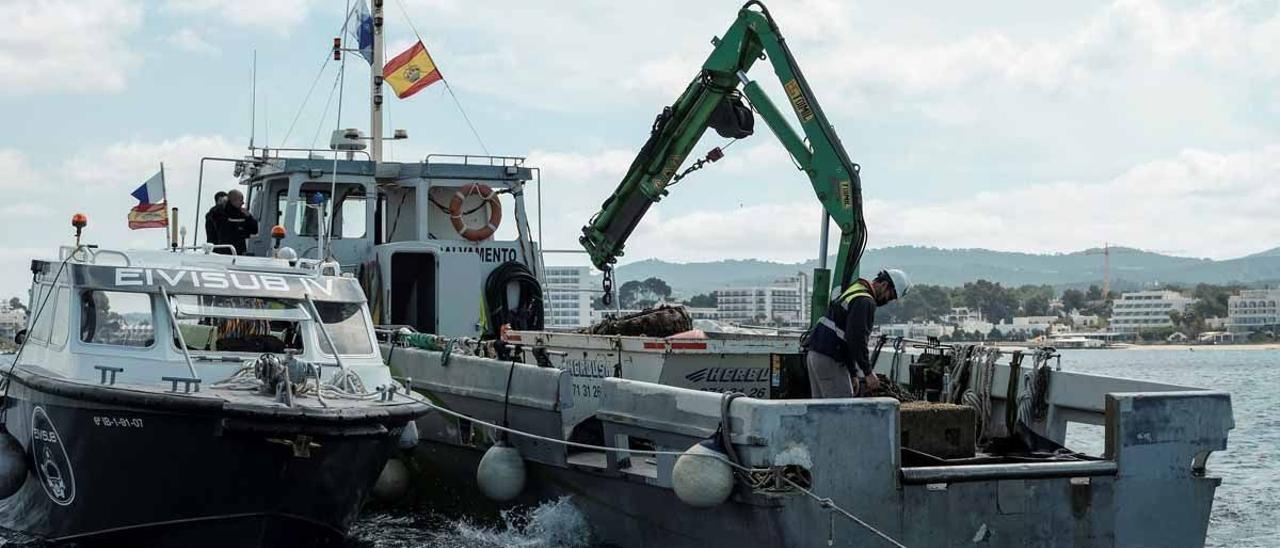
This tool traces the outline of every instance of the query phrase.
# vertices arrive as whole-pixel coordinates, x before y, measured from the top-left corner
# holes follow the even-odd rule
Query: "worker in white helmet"
[[[875,309],[907,294],[910,288],[909,278],[901,270],[889,269],[880,272],[872,282],[860,277],[830,302],[827,312],[814,327],[807,344],[806,362],[812,398],[845,398],[879,389],[879,381],[873,372],[874,366],[870,361],[868,343],[874,323]],[[854,386],[863,382],[866,386]]]

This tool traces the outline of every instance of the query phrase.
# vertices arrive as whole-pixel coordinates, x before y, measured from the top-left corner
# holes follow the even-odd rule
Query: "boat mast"
[[[384,55],[383,50],[383,0],[371,0],[372,4],[373,36],[373,53],[371,67],[372,90],[371,95],[371,143],[370,152],[372,161],[378,163],[382,161],[382,148],[383,126],[382,105],[383,99],[382,92]]]

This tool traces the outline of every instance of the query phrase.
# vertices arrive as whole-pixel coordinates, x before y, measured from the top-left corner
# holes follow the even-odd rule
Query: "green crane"
[[[839,227],[841,235],[835,268],[837,291],[854,282],[866,239],[858,165],[851,160],[818,103],[769,12],[761,2],[753,0],[745,4],[724,36],[712,40],[714,47],[701,70],[679,98],[656,118],[649,138],[631,164],[621,183],[583,230],[580,241],[596,267],[605,272],[606,299],[612,290],[612,268],[635,227],[653,204],[668,194],[667,188],[686,175],[724,156],[718,147],[677,174],[680,167],[708,127],[727,138],[742,138],[752,134],[752,110],[758,113],[809,180],[826,213]],[[804,135],[803,139],[757,83],[745,74],[757,60],[769,60],[783,87]],[[832,283],[831,272],[825,268],[825,245],[821,251],[819,268],[814,271],[811,321],[815,321],[825,309]],[[748,110],[740,101],[744,94],[752,108]],[[827,227],[824,220],[823,244]]]

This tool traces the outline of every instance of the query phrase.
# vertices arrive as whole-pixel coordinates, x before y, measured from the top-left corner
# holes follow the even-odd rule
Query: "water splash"
[[[572,503],[568,496],[556,500],[543,503],[531,509],[515,509],[501,512],[503,524],[499,527],[485,527],[463,522],[456,523],[456,534],[476,544],[509,547],[532,548],[584,548],[590,545],[591,536],[586,517]]]
[[[591,531],[585,515],[574,506],[567,496],[557,500],[545,502],[533,507],[523,507],[501,512],[500,524],[474,522],[466,518],[455,519],[431,512],[395,513],[380,512],[366,515],[354,526],[346,548],[586,548],[591,546]]]

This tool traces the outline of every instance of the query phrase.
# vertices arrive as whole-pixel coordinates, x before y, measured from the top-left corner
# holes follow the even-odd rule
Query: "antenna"
[[[1104,248],[1103,252],[1104,258],[1104,269],[1103,290],[1102,294],[1104,303],[1110,294],[1110,283],[1111,279],[1110,270],[1110,244],[1104,241]]]
[[[250,134],[249,149],[254,150],[254,140],[256,132],[256,83],[257,53],[255,48],[252,55],[251,97],[251,106],[250,110],[251,118],[250,124],[251,128]]]
[[[331,251],[332,229],[332,218],[335,208],[337,175],[338,169],[339,150],[335,146],[331,178],[331,183],[328,208],[322,212],[322,221],[324,225],[320,231],[320,241],[319,260],[328,260]],[[347,0],[344,14],[345,18],[340,38],[334,38],[334,55],[339,60],[338,89],[338,99],[335,128],[341,129],[343,99],[345,84],[345,63],[346,57],[341,46],[342,40],[348,36],[351,10],[351,1]]]

